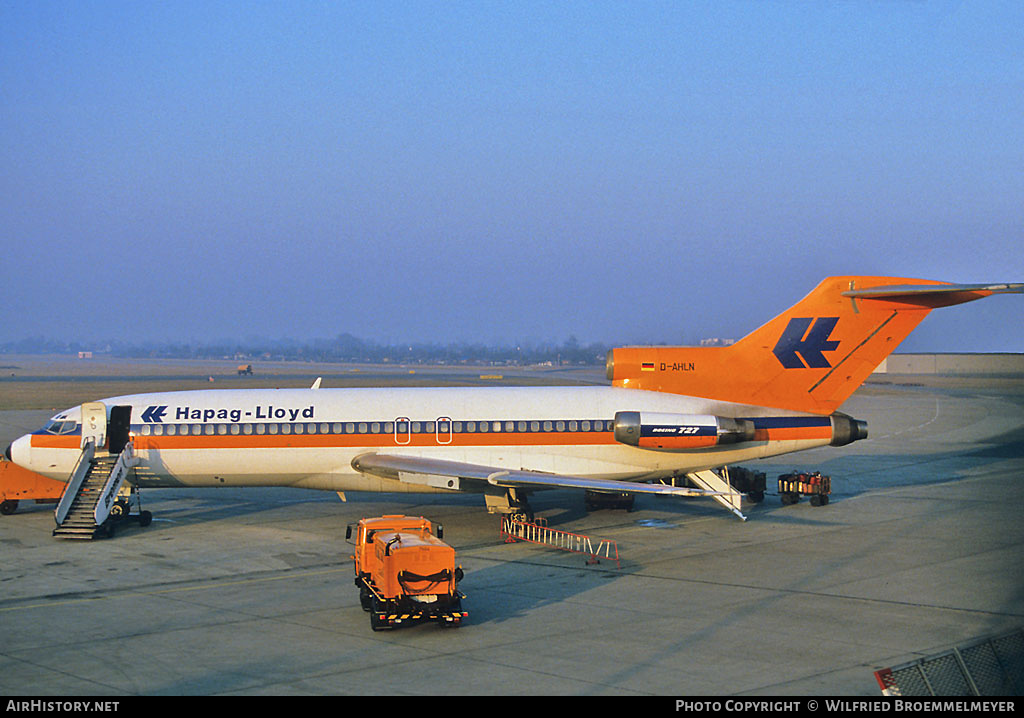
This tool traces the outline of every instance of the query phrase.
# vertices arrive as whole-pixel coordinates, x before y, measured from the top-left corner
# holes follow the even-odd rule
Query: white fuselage
[[[139,486],[290,486],[337,491],[436,492],[445,489],[364,475],[352,468],[353,458],[368,453],[428,457],[512,469],[621,480],[654,479],[825,445],[833,438],[829,418],[662,393],[609,387],[249,389],[151,393],[103,399],[106,407],[131,405],[131,434],[139,462],[134,480]],[[616,442],[611,427],[618,411],[708,414],[761,421],[755,441],[683,451],[657,451]],[[58,414],[48,428],[20,438],[11,446],[15,462],[54,479],[67,480],[79,456],[81,432],[78,407]]]

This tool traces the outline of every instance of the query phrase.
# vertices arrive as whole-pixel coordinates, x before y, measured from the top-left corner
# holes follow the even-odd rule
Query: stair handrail
[[[113,504],[119,491],[131,468],[138,464],[138,459],[134,452],[133,444],[130,439],[124,446],[101,491],[100,498],[95,505],[94,519],[97,526],[102,525],[109,516]]]
[[[85,442],[79,458],[71,474],[56,508],[54,515],[57,526],[62,525],[91,467],[91,462],[95,453],[95,441],[90,439]]]

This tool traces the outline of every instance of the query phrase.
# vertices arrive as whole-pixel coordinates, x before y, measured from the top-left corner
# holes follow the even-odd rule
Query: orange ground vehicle
[[[435,620],[443,627],[458,627],[467,614],[462,611],[461,600],[464,596],[456,587],[463,575],[461,567],[455,567],[455,550],[439,539],[444,529],[437,527],[438,538],[433,535],[431,522],[421,517],[388,515],[380,517],[364,519],[356,524],[354,561],[355,583],[360,590],[361,607],[370,613],[371,629],[382,630],[422,620]],[[347,539],[352,537],[352,525],[347,531]]]
[[[25,469],[13,463],[0,458],[0,514],[9,515],[17,509],[20,501],[33,499],[36,503],[57,503],[67,485],[65,482],[57,481]]]

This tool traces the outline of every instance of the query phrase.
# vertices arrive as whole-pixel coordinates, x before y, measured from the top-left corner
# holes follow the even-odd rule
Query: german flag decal
[[[655,362],[641,362],[641,371],[655,371]]]

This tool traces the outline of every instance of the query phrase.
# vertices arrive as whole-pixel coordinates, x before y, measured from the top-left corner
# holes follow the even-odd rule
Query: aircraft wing
[[[456,490],[463,488],[460,482],[480,483],[505,488],[569,488],[620,493],[635,493],[680,496],[716,496],[718,492],[692,488],[571,476],[524,470],[511,470],[495,467],[422,457],[380,454],[364,454],[355,458],[351,465],[359,472],[378,477]]]

